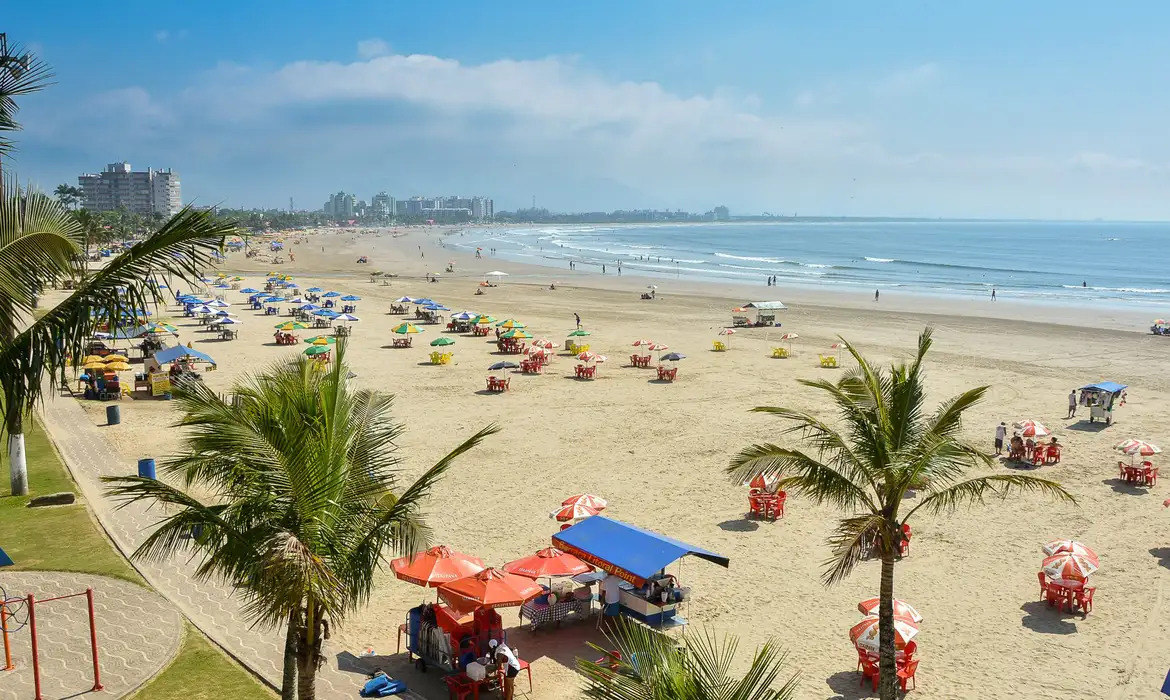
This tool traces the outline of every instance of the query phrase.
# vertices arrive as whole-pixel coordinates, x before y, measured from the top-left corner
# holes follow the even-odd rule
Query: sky
[[[14,3],[0,15],[0,29],[42,57],[56,71],[54,86],[21,100],[23,131],[11,170],[47,189],[120,160],[179,173],[184,201],[234,207],[320,208],[331,192],[346,190],[366,200],[383,189],[395,196],[454,194],[492,196],[497,211],[535,204],[561,212],[663,207],[702,212],[723,203],[735,214],[1170,220],[1170,40],[1170,3],[1148,0],[1126,2],[844,0],[595,2],[394,0],[323,3],[303,0],[181,3],[123,1],[113,5],[69,0],[49,12],[35,3]]]

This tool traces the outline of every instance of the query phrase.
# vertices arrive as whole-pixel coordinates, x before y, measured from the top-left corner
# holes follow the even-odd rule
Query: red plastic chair
[[[857,671],[862,671],[864,665],[868,663],[872,663],[867,654],[864,650],[859,647],[856,648],[858,658]]]
[[[905,647],[903,651],[903,661],[909,662],[912,658],[916,652],[917,648],[916,642],[912,640]]]
[[[476,686],[469,678],[465,680],[465,674],[457,674],[445,678],[451,700],[466,700],[472,697]]]
[[[749,516],[760,517],[764,517],[764,502],[760,496],[749,496]]]
[[[876,692],[878,688],[880,672],[878,665],[867,657],[863,660],[858,659],[862,665],[862,676],[859,685],[864,685],[867,679],[871,680],[873,690]]]
[[[1091,612],[1093,605],[1093,599],[1095,591],[1095,587],[1086,587],[1076,593],[1075,598],[1077,604],[1081,609],[1085,613]]]
[[[784,512],[787,494],[783,490],[767,503],[770,514],[773,519],[784,517]]]
[[[1050,445],[1047,449],[1045,463],[1050,464],[1055,464],[1060,462],[1062,449],[1059,445]]]
[[[1159,469],[1155,467],[1148,470],[1146,476],[1146,482],[1148,486],[1155,486],[1157,482],[1158,474]]]
[[[533,690],[532,679],[532,674],[530,666],[528,662],[519,658],[518,660],[520,667],[520,671],[526,671],[528,679],[529,685],[529,694],[532,694]]]
[[[915,676],[918,664],[917,660],[907,661],[905,667],[897,669],[897,676],[900,681],[902,691],[906,693],[908,681],[916,686]]]
[[[1043,464],[1045,460],[1045,451],[1041,448],[1035,448],[1032,452],[1031,461],[1034,466]]]
[[[1049,584],[1046,574],[1042,571],[1037,573],[1037,574],[1041,590],[1040,593],[1041,600],[1045,600],[1048,598]]]
[[[912,537],[912,530],[910,524],[903,524],[902,529],[902,538],[899,544],[899,548],[900,556],[907,556],[910,551],[910,541]]]

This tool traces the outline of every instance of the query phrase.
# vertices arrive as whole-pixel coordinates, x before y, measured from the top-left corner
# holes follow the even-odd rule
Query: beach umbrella
[[[456,342],[452,339],[444,336],[431,341],[430,345],[436,347],[441,347],[453,345]]]
[[[543,588],[531,579],[494,568],[487,568],[473,575],[445,583],[438,587],[439,597],[460,613],[469,613],[475,610],[484,608],[489,609],[520,606],[543,593]]]
[[[590,507],[582,505],[564,505],[549,514],[549,517],[559,522],[568,522],[593,516],[600,513],[600,509]]]
[[[437,303],[430,298],[416,298],[413,303],[420,305],[425,305]]]
[[[101,356],[95,355],[88,355],[83,358],[82,362],[83,364],[98,363],[105,363],[105,358]]]
[[[660,359],[665,361],[676,362],[687,357],[685,355],[677,352],[673,352],[662,356]]]
[[[507,319],[496,324],[497,327],[507,330],[515,329],[519,328],[520,329],[526,328],[526,324],[523,323],[514,319]]]
[[[324,293],[322,296],[326,298],[330,298],[337,297],[341,296],[341,294],[335,291],[331,291]]]
[[[104,361],[107,362],[128,362],[128,358],[124,355],[115,353],[105,356]]]
[[[408,322],[404,322],[392,329],[393,333],[405,335],[406,334],[415,334],[423,331],[413,324]]]
[[[1041,569],[1048,577],[1057,582],[1066,585],[1070,583],[1083,583],[1088,577],[1099,569],[1099,563],[1096,558],[1070,552],[1061,552],[1043,559]]]
[[[251,294],[257,294],[261,292],[260,290],[251,287],[238,290],[242,293]]]
[[[443,544],[409,556],[394,559],[391,563],[391,567],[398,579],[426,587],[436,587],[442,584],[476,574],[484,570],[484,562],[479,558],[456,552]]]
[[[559,344],[545,338],[541,338],[533,341],[531,345],[535,347],[547,350],[551,350],[559,347]]]
[[[775,477],[766,477],[762,474],[757,474],[746,484],[749,488],[753,489],[770,490],[777,480]]]
[[[289,289],[296,289],[300,286],[296,284],[291,282],[286,282],[283,286]]]
[[[414,301],[410,296],[404,296],[394,300],[394,303],[404,304],[407,303],[413,303]]]
[[[604,362],[606,358],[599,354],[592,351],[585,351],[580,353],[575,357],[582,362]]]
[[[730,336],[736,334],[735,330],[731,328],[722,328],[718,333],[718,335]]]
[[[661,343],[652,343],[648,348],[648,350],[660,353],[660,362],[661,360],[661,354],[668,350],[669,350],[669,346],[665,344]]]
[[[237,282],[242,281],[245,279],[244,278],[240,276],[232,276],[231,281]]]
[[[840,351],[846,347],[845,343],[839,342],[835,342],[830,345],[828,349],[835,351],[839,361],[840,355]]]
[[[1125,454],[1132,456],[1138,456],[1146,457],[1163,452],[1158,446],[1147,441],[1131,438],[1115,445],[1115,448]]]
[[[209,306],[204,304],[194,307],[192,311],[199,314],[210,314],[216,310]]]
[[[472,319],[472,323],[479,325],[488,325],[496,323],[497,319],[491,315],[481,314]]]
[[[907,603],[897,599],[892,600],[894,616],[905,618],[916,624],[922,623],[923,618],[914,607]],[[858,605],[858,609],[863,615],[870,616],[877,616],[880,603],[880,597],[873,597],[861,601]]]
[[[144,333],[157,334],[170,333],[178,335],[178,329],[174,326],[164,323],[152,323],[146,325],[144,329]]]
[[[1098,560],[1097,555],[1087,546],[1080,542],[1072,540],[1054,540],[1043,545],[1041,549],[1046,556],[1052,556],[1063,553],[1071,553],[1086,557],[1094,560]]]
[[[1020,421],[1013,424],[1016,429],[1021,430],[1022,437],[1044,437],[1049,435],[1050,431],[1038,421],[1029,419]]]
[[[132,369],[131,365],[127,362],[123,361],[117,361],[106,363],[103,369],[109,371],[127,371]]]
[[[215,285],[216,288],[221,289],[230,289],[230,285],[225,283],[220,283]]]
[[[303,312],[310,312],[319,310],[323,307],[310,303],[300,306],[299,310]]]
[[[585,337],[591,335],[589,331],[582,329],[576,329],[568,334],[568,337]]]
[[[508,369],[515,369],[519,367],[519,365],[515,363],[508,361],[501,361],[496,363],[489,366],[488,371],[498,371]]]
[[[1153,325],[1167,325],[1167,322],[1163,319],[1155,319],[1153,323],[1155,324]]]
[[[459,321],[470,321],[478,316],[475,313],[470,311],[461,311],[451,315],[451,319]]]
[[[592,571],[593,567],[574,556],[554,547],[549,547],[538,551],[532,555],[515,560],[504,565],[503,570],[509,573],[530,578],[574,576]]]
[[[230,306],[230,304],[222,300],[216,299],[208,302],[205,306],[220,308],[225,308]]]
[[[595,495],[586,493],[581,493],[569,497],[562,501],[562,506],[577,505],[582,505],[593,508],[597,510],[603,510],[609,505],[605,499]]]
[[[211,315],[222,318],[226,318],[232,316],[236,316],[225,309],[219,309]]]
[[[306,324],[294,321],[289,321],[281,323],[275,325],[275,329],[286,332],[296,330],[303,330],[309,328]]]
[[[319,293],[323,291],[323,289],[319,287],[311,287],[306,290],[306,291],[314,293]]]
[[[300,305],[306,303],[305,299],[299,296],[292,298],[288,300],[288,304],[289,303]]]
[[[497,277],[497,283],[501,282],[503,276],[508,276],[508,273],[496,270],[485,273],[485,282],[490,277]]]
[[[337,315],[333,318],[334,321],[351,322],[356,322],[360,321],[360,318],[348,313],[345,313]]]
[[[654,345],[653,341],[646,339],[637,339],[632,344],[633,347],[647,347]]]
[[[849,632],[849,637],[855,646],[861,649],[877,653],[879,646],[879,619],[877,615],[869,615],[852,627]],[[894,616],[895,634],[895,648],[902,649],[918,634],[918,626],[909,618]]]
[[[348,295],[341,297],[341,300],[351,302],[357,301],[361,301],[361,297],[356,295]]]
[[[330,352],[331,348],[326,345],[316,345],[314,344],[305,349],[304,354],[308,356],[314,356],[324,354]]]
[[[315,316],[331,319],[339,315],[334,311],[330,309],[319,309],[313,312],[314,317]]]
[[[334,336],[319,335],[304,340],[304,342],[308,344],[321,345],[335,344],[338,339]]]
[[[785,333],[779,337],[781,341],[787,341],[789,344],[789,349],[791,350],[792,341],[800,337],[798,333],[792,332],[790,333]]]
[[[283,303],[287,301],[285,297],[278,295],[272,295],[262,300],[268,303]]]
[[[218,321],[218,325],[236,325],[244,323],[237,318],[225,317]]]
[[[502,334],[501,338],[518,339],[529,339],[533,337],[532,334],[522,328],[515,328]]]
[[[82,365],[82,369],[91,370],[105,369],[105,365],[104,361],[90,361],[92,362],[87,362]]]
[[[432,311],[449,311],[450,308],[438,303],[432,303],[424,306],[425,309]]]

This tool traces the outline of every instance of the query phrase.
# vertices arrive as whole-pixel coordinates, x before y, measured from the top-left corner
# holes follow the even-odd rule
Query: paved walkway
[[[284,635],[282,631],[251,629],[244,620],[239,601],[228,584],[195,580],[192,576],[195,566],[182,557],[176,557],[166,561],[133,560],[134,565],[154,588],[178,607],[193,624],[275,688],[280,686]],[[48,398],[42,414],[44,424],[96,516],[122,553],[129,556],[146,537],[159,518],[159,511],[149,511],[145,503],[116,508],[103,494],[100,476],[137,474],[137,465],[126,461],[105,445],[101,431],[75,400],[67,398]],[[363,674],[342,672],[337,668],[336,655],[340,649],[327,649],[327,664],[317,676],[318,698],[354,698],[365,679]]]
[[[0,585],[11,599],[31,593],[42,599],[82,592],[89,587],[93,587],[101,679],[105,690],[89,697],[118,699],[136,689],[166,666],[178,651],[183,633],[182,617],[167,600],[143,587],[124,581],[93,575],[56,572],[0,572]],[[43,698],[55,700],[91,692],[93,679],[87,604],[84,596],[36,605],[36,617]],[[35,696],[31,662],[30,630],[27,625],[11,634],[15,671],[0,673],[0,700],[26,700]],[[17,624],[25,621],[28,611],[22,606],[16,610]]]

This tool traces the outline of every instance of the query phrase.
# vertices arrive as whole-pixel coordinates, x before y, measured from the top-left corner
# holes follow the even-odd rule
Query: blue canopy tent
[[[1112,424],[1114,404],[1117,397],[1125,392],[1128,386],[1115,382],[1099,382],[1079,388],[1081,392],[1080,405],[1090,407],[1090,423],[1094,422],[1099,419],[1103,420],[1107,426]]]
[[[177,345],[159,351],[154,355],[154,359],[161,365],[168,363],[181,358],[192,358],[204,361],[214,365],[215,361],[212,357],[198,350],[181,345]]]
[[[598,515],[589,518],[552,536],[552,545],[639,587],[668,565],[689,554],[729,568],[729,559],[713,552],[619,521]]]

